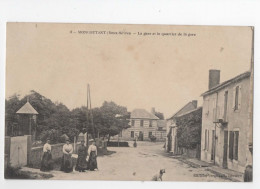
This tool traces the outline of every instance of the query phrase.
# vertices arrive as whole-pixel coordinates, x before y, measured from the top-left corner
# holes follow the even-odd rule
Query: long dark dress
[[[65,172],[68,173],[73,171],[73,165],[72,158],[70,154],[63,154],[61,166],[61,169],[60,170]]]
[[[249,164],[246,168],[245,172],[244,173],[244,182],[252,182],[253,180],[253,172],[251,164],[250,166]]]
[[[75,170],[79,171],[83,171],[87,169],[87,163],[86,159],[87,153],[87,149],[84,145],[82,146],[83,145],[79,146],[78,151],[78,157],[76,166]]]
[[[49,171],[53,169],[53,164],[52,155],[50,151],[46,151],[48,152],[44,152],[41,163],[41,167],[40,170],[43,171]]]
[[[91,151],[90,154],[88,164],[88,168],[92,171],[95,169],[97,169],[97,166],[96,153],[95,151]]]

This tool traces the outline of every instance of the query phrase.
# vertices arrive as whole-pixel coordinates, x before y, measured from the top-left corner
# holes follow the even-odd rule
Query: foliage
[[[151,141],[154,142],[156,141],[156,137],[153,135],[151,135],[150,138]]]
[[[49,130],[48,130],[41,132],[40,136],[40,140],[44,143],[46,142],[49,137],[51,143],[53,144],[61,142],[64,142],[62,141],[61,140],[61,132],[59,130],[51,129]]]
[[[101,136],[105,136],[108,135],[109,137],[112,136],[119,134],[122,130],[128,128],[129,126],[129,122],[127,119],[131,118],[130,117],[126,107],[120,106],[111,101],[112,102],[109,102],[105,101],[99,110],[100,112],[97,111],[96,114],[92,114],[94,115],[94,123],[97,129]]]
[[[176,125],[178,126],[177,133],[178,146],[180,147],[184,147],[188,149],[192,149],[196,148],[197,145],[200,144],[201,140],[201,132],[202,114],[202,110],[201,108],[197,110],[188,114],[176,118]]]
[[[93,123],[95,129],[93,132],[90,116],[90,111],[88,111],[87,107],[83,106],[79,108],[76,108],[71,111],[64,105],[58,102],[54,103],[49,99],[43,96],[35,91],[31,91],[29,95],[24,96],[23,98],[19,100],[20,96],[16,94],[10,97],[6,102],[6,113],[5,117],[7,126],[10,130],[14,124],[18,124],[19,120],[16,114],[17,110],[21,108],[25,104],[28,98],[31,104],[39,114],[37,116],[36,124],[35,129],[37,134],[36,138],[42,140],[44,143],[48,137],[50,138],[52,143],[60,142],[60,135],[66,134],[71,140],[81,132],[85,133],[86,131],[91,134],[95,134],[96,137],[99,132],[99,135],[104,137],[106,136],[110,137],[118,134],[124,129],[129,127],[127,118],[128,120],[130,117],[130,113],[128,112],[126,107],[120,106],[113,102],[107,102],[105,101],[101,107],[92,109]]]
[[[7,133],[10,134],[11,132],[11,128],[16,125],[18,124],[18,118],[15,113],[16,112],[18,111],[21,106],[21,103],[19,99],[20,96],[17,94],[15,94],[12,96],[7,100],[5,100],[5,122],[7,130]]]

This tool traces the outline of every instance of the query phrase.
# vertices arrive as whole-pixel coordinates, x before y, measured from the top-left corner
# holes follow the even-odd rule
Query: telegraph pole
[[[87,84],[87,123],[91,123],[90,124],[92,128],[92,136],[95,141],[95,130],[93,121],[93,117],[91,105],[91,101],[90,90],[90,86],[91,85]]]

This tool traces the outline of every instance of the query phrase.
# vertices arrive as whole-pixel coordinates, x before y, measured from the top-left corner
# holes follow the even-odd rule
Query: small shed
[[[36,115],[38,115],[38,113],[32,106],[29,102],[28,99],[27,102],[15,113],[19,115],[19,135],[30,135],[34,134],[35,136],[36,130]]]

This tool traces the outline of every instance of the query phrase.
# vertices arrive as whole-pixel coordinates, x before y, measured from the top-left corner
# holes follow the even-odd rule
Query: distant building
[[[144,109],[135,109],[131,112],[130,121],[130,128],[123,130],[121,135],[123,140],[133,140],[136,138],[140,141],[146,140],[150,140],[151,135],[155,136],[157,141],[163,141],[165,140],[166,132],[166,121],[164,120],[159,120],[159,118],[153,114],[155,114],[155,110],[153,107],[151,113],[147,111]]]
[[[201,141],[201,160],[209,162],[213,162],[219,166],[241,172],[244,172],[247,162],[252,158],[249,151],[248,144],[250,142],[248,136],[250,125],[249,119],[253,119],[249,112],[250,95],[250,72],[243,73],[231,79],[219,84],[220,78],[220,70],[210,70],[209,75],[209,90],[202,94],[203,98],[202,128]]]
[[[166,143],[165,148],[167,152],[171,152],[171,153],[175,154],[179,153],[177,151],[177,144],[178,146],[177,137],[177,132],[176,117],[183,114],[196,109],[197,107],[197,102],[198,101],[194,100],[188,103],[179,110],[173,114],[170,118],[167,119],[166,134],[167,132]]]

